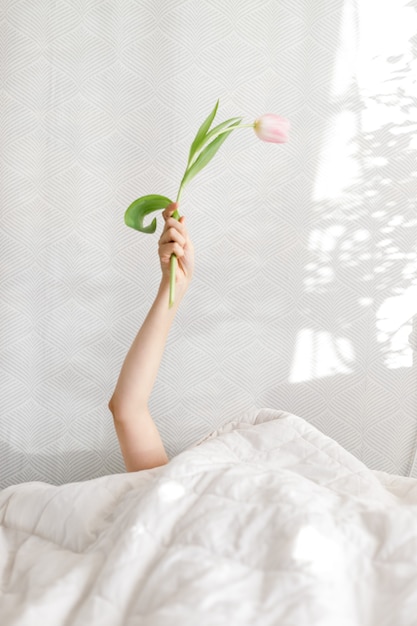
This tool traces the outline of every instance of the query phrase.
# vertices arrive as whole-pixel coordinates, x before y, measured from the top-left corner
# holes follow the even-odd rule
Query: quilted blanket
[[[243,421],[232,422],[172,459],[167,465],[142,472],[111,475],[84,482],[56,486],[32,481],[0,491],[0,626],[412,626],[417,626],[417,480],[373,471],[302,418],[280,411],[262,409]]]

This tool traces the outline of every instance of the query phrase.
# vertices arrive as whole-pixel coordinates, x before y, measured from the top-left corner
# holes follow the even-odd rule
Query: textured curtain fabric
[[[171,457],[217,427],[255,407],[271,407],[299,415],[337,441],[372,468],[405,475],[412,471],[416,441],[417,235],[416,200],[417,111],[416,62],[417,3],[403,0],[238,0],[118,0],[0,0],[1,81],[0,176],[0,486],[32,480],[61,484],[125,470],[107,405],[124,357],[156,293],[160,273],[157,252],[158,232],[148,236],[125,227],[123,213],[133,199],[151,192],[175,198],[193,136],[219,97],[218,121],[241,115],[250,123],[260,114],[274,112],[291,119],[291,141],[283,146],[261,143],[250,129],[236,131],[184,193],[181,204],[196,251],[195,276],[174,323],[149,408]]]

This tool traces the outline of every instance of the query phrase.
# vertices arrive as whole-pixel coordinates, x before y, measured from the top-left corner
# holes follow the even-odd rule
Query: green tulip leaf
[[[241,116],[240,117],[232,118],[220,124],[215,127],[209,132],[206,135],[202,140],[198,149],[198,150],[202,150],[210,141],[212,139],[225,132],[225,131],[229,126],[231,130],[233,126],[236,127],[242,120]]]
[[[200,154],[196,160],[187,170],[181,182],[181,188],[191,181],[191,179],[205,167],[215,155],[223,143],[231,133],[233,131],[233,127],[230,131],[222,133],[207,146]]]
[[[218,99],[214,108],[206,119],[200,127],[191,146],[189,156],[188,163],[190,163],[195,153],[199,148],[202,141],[206,135],[215,116],[216,115],[219,103],[219,99]]]
[[[130,227],[141,232],[148,233],[154,233],[157,225],[157,221],[155,217],[148,226],[144,226],[143,221],[145,216],[154,211],[164,209],[173,201],[162,195],[151,194],[151,195],[142,196],[131,203],[127,209],[124,216],[125,224]]]

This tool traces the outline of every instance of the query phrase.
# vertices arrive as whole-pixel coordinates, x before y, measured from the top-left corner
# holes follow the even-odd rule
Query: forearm
[[[124,361],[114,392],[109,404],[115,418],[127,417],[135,415],[147,405],[158,371],[165,347],[169,331],[179,305],[188,287],[182,285],[177,287],[175,303],[171,308],[168,307],[169,287],[169,281],[162,279],[158,292],[151,308],[129,350]]]
[[[113,415],[114,423],[127,471],[135,471],[157,467],[169,461],[157,428],[148,410],[148,403],[164,351],[169,331],[178,308],[191,280],[194,256],[192,243],[189,238],[183,217],[178,220],[172,217],[178,205],[172,203],[163,212],[165,224],[158,245],[162,274],[162,278],[156,297],[129,350],[123,363],[115,389],[109,404],[109,408]],[[169,308],[170,259],[174,253],[178,260],[175,277],[176,283],[176,292],[174,305]]]

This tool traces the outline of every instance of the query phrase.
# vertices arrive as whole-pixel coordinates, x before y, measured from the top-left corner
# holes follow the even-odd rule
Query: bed
[[[88,481],[55,486],[37,481],[9,487],[0,492],[0,626],[247,626],[417,626],[417,480],[370,470],[336,442],[296,415],[264,408],[222,427],[171,460],[167,465],[142,472],[111,475]]]

